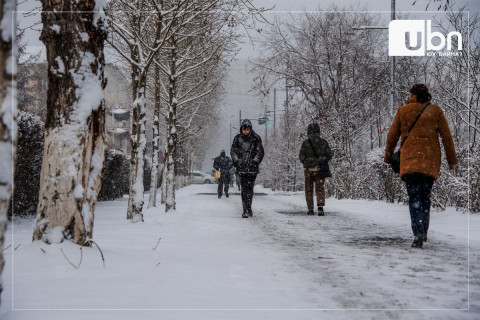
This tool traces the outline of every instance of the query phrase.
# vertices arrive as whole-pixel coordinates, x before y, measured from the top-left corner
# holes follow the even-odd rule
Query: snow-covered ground
[[[5,289],[2,295],[0,318],[8,319],[276,319],[480,319],[480,216],[463,214],[452,209],[442,212],[433,212],[428,240],[423,250],[410,248],[412,238],[407,206],[380,202],[327,199],[326,216],[305,216],[304,193],[275,192],[256,186],[253,204],[254,218],[241,219],[241,200],[235,187],[230,198],[216,199],[216,185],[193,185],[177,191],[177,212],[165,215],[163,207],[150,209],[145,213],[145,222],[133,224],[125,220],[127,199],[99,203],[96,210],[94,240],[102,249],[105,259],[105,268],[98,250],[94,247],[81,249],[68,241],[54,246],[31,241],[33,220],[19,220],[9,226],[5,254],[7,260],[3,278]],[[76,270],[66,258],[74,265],[82,264]]]

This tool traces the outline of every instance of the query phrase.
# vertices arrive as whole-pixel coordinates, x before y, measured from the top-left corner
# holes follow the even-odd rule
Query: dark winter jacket
[[[458,162],[451,133],[446,119],[440,107],[433,104],[429,104],[411,131],[401,150],[400,169],[400,175],[402,178],[409,173],[422,173],[431,176],[435,179],[439,177],[441,162],[441,149],[439,139],[440,134],[448,164],[457,164]],[[420,111],[426,104],[417,102],[416,97],[414,96],[408,100],[406,105],[400,107],[397,111],[394,119],[387,136],[384,162],[389,163],[392,155],[399,139],[403,139]]]
[[[240,134],[237,134],[234,139],[231,148],[231,157],[236,170],[239,174],[246,173],[259,173],[259,166],[264,156],[264,150],[260,136],[253,131],[251,122],[247,119],[245,119],[240,126],[249,126],[251,129],[248,135],[245,136],[240,130]]]
[[[332,153],[328,143],[326,140],[320,137],[320,126],[316,123],[312,123],[308,125],[307,132],[308,139],[304,140],[300,149],[299,155],[299,159],[305,168],[312,168],[319,167],[318,160],[323,161],[329,161],[332,157]],[[312,145],[315,150],[316,154],[318,158],[315,157]],[[312,143],[310,145],[309,139]]]
[[[214,160],[213,168],[216,170],[221,172],[221,176],[222,176],[228,179],[230,178],[230,169],[232,168],[233,164],[231,158],[227,156],[223,156],[221,155],[217,157]]]

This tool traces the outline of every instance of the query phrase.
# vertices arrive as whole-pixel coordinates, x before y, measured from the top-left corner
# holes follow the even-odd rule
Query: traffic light
[[[258,118],[258,124],[269,124],[269,119],[266,117],[260,117],[262,118]]]

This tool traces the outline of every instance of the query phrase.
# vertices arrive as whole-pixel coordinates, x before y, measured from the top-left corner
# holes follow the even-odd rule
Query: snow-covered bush
[[[104,172],[102,186],[98,198],[99,201],[106,201],[115,199],[121,197],[125,194],[128,194],[129,182],[129,162],[126,156],[121,152],[114,149],[105,149]]]
[[[101,190],[98,197],[99,201],[109,201],[121,197],[129,192],[129,172],[130,168],[129,159],[123,152],[113,149],[105,149],[104,173]],[[150,189],[151,173],[151,161],[149,157],[146,157],[144,183],[145,192]]]
[[[14,180],[14,191],[9,210],[9,217],[13,216],[20,216],[35,215],[37,206],[40,183],[40,177],[43,158],[44,136],[44,124],[39,117],[25,112],[20,111],[18,114],[18,136],[17,157]]]
[[[467,149],[463,148],[461,149],[457,148],[457,156],[459,163],[457,167],[454,171],[450,171],[445,161],[442,161],[442,166],[440,175],[434,185],[432,193],[432,205],[438,209],[443,210],[448,206],[459,208],[467,209],[470,201],[470,208],[472,213],[476,212],[480,212],[479,193],[479,180],[480,156],[476,153],[470,153],[470,162],[469,159],[469,153]],[[469,192],[469,175],[470,177],[470,195]]]
[[[397,175],[393,173],[389,166],[383,162],[383,149],[377,148],[368,153],[363,157],[358,160],[350,162],[345,160],[344,161],[332,159],[331,164],[331,168],[333,176],[330,181],[326,186],[326,195],[340,199],[346,198],[355,199],[384,200],[388,202],[406,202],[406,195],[403,184]]]
[[[300,148],[303,141],[306,137],[306,126],[302,121],[301,115],[298,111],[295,106],[291,106],[290,111],[281,117],[276,129],[275,135],[269,136],[267,140],[263,142],[265,152],[265,156],[260,167],[260,173],[257,181],[265,187],[275,190],[292,191],[304,190],[304,169],[298,157]],[[270,127],[269,130],[274,129]]]
[[[151,157],[146,156],[145,159],[144,177],[143,181],[144,189],[145,192],[150,190],[151,181],[152,163]]]

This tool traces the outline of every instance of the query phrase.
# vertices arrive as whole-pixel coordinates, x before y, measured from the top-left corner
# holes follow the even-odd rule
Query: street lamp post
[[[231,125],[233,124],[230,124],[230,125],[230,133],[229,131],[230,135],[230,138],[229,143],[231,144],[232,143],[232,139],[231,130],[234,129],[238,130],[238,128]]]
[[[394,56],[392,56],[391,59],[391,63],[390,67],[391,71],[391,84],[390,101],[391,103],[390,116],[393,117],[395,108],[394,103],[394,98],[395,76],[395,66],[396,60]],[[351,29],[358,30],[377,30],[388,29],[388,27],[376,26],[362,26],[358,27],[354,27]],[[391,21],[395,20],[396,19],[395,8],[395,0],[391,0]]]

